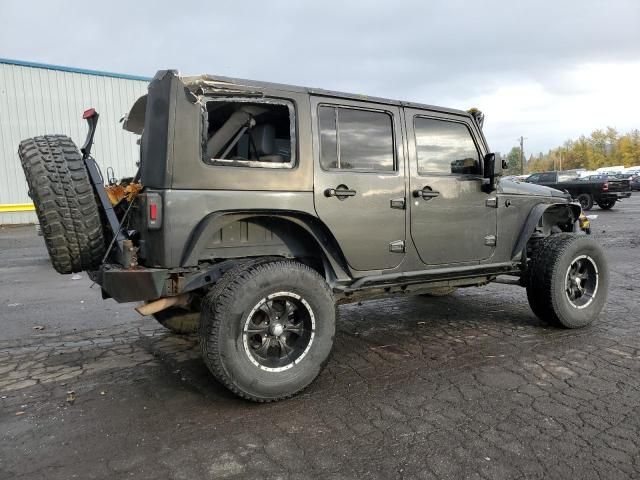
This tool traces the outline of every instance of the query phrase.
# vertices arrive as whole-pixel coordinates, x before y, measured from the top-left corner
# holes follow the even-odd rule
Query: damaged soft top
[[[205,74],[194,76],[182,76],[175,70],[164,70],[158,72],[151,83],[162,79],[168,74],[176,76],[183,85],[186,90],[197,97],[231,96],[236,95],[261,97],[265,95],[264,90],[278,90],[311,94],[320,96],[344,98],[398,106],[402,107],[419,108],[460,115],[470,115],[481,129],[484,119],[484,114],[476,108],[466,111],[419,103],[402,101],[372,96],[296,86],[292,85],[258,81]],[[137,100],[129,113],[124,117],[123,128],[128,131],[138,134],[142,133],[146,110],[146,94]],[[198,97],[195,101],[199,101]]]

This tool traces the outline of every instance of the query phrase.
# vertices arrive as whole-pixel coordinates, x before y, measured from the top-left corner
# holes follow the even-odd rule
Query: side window
[[[326,170],[337,169],[376,172],[391,172],[395,170],[392,118],[390,114],[383,112],[328,106],[319,106],[318,113],[320,140],[320,163],[322,168]]]
[[[460,123],[414,116],[414,126],[417,156],[418,174],[480,174],[480,156],[467,125]]]
[[[228,98],[208,101],[206,105],[208,130],[204,160],[208,164],[221,165],[278,168],[291,168],[295,162],[295,121],[293,104],[284,100],[270,100],[261,102],[240,98],[235,99]]]
[[[556,178],[554,173],[553,172],[549,172],[547,173],[543,173],[541,174],[539,182],[544,183],[551,183],[555,182]]]

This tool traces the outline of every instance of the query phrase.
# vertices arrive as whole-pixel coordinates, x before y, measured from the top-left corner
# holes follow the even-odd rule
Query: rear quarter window
[[[206,103],[206,120],[207,128],[203,162],[212,165],[259,167],[266,168],[292,168],[296,162],[295,133],[295,111],[293,103],[285,100],[273,99],[258,101],[254,99],[228,98],[211,100]]]

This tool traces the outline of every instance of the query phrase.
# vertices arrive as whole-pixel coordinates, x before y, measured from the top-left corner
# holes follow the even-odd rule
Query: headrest
[[[251,137],[254,143],[256,149],[259,156],[268,155],[272,155],[275,150],[275,127],[271,124],[261,124],[253,128],[250,132]]]

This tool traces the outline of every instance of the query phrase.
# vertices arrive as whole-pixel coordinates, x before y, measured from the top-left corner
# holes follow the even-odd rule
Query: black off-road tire
[[[597,202],[597,203],[600,208],[604,210],[609,210],[614,207],[617,201],[617,199],[604,199]]]
[[[152,315],[162,326],[163,326],[175,334],[184,335],[197,333],[200,321],[200,311],[191,311],[177,307],[171,307]]]
[[[539,243],[529,262],[526,275],[527,298],[534,314],[542,320],[558,326],[562,326],[566,328],[578,328],[587,326],[595,320],[603,308],[607,299],[609,283],[609,274],[607,261],[603,249],[590,236],[565,233],[550,236]],[[569,267],[577,258],[584,255],[588,256],[594,263],[597,268],[597,288],[590,303],[586,306],[578,308],[571,303],[567,291],[566,284]]]
[[[48,252],[54,269],[61,274],[66,274],[94,269],[100,265],[105,251],[105,244],[99,211],[91,184],[81,155],[76,146],[70,138],[60,135],[50,135],[23,140],[20,144],[18,152]]]
[[[588,211],[592,209],[594,202],[592,195],[584,193],[583,194],[579,194],[576,199],[580,204],[582,208],[583,211]]]
[[[199,332],[201,352],[205,363],[216,379],[241,398],[256,402],[270,402],[288,398],[303,390],[316,378],[328,360],[332,348],[335,331],[336,305],[332,292],[325,280],[316,271],[301,263],[291,260],[270,260],[247,262],[226,273],[203,300]],[[243,328],[252,309],[268,296],[280,292],[291,292],[303,298],[311,308],[315,319],[314,337],[303,357],[297,363],[283,371],[266,371],[252,362],[243,342]]]

